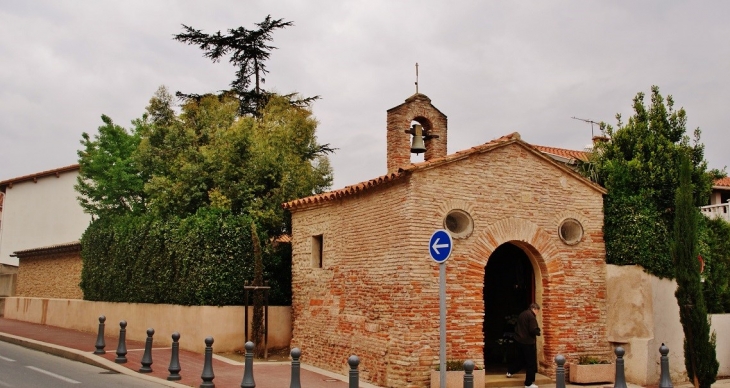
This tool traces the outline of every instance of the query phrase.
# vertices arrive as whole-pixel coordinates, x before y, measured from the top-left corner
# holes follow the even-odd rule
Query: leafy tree
[[[285,97],[271,96],[260,118],[237,116],[237,100],[229,95],[207,95],[198,100],[189,100],[183,105],[181,114],[164,123],[154,122],[147,117],[137,121],[137,132],[141,134],[140,144],[133,158],[149,178],[144,186],[150,212],[162,217],[173,215],[182,217],[196,212],[199,207],[210,207],[230,210],[238,214],[246,214],[254,216],[270,237],[289,232],[289,223],[280,203],[327,190],[332,181],[332,172],[327,158],[320,153],[321,145],[315,140],[316,123],[309,109],[291,106]],[[166,100],[157,96],[152,100]]]
[[[107,292],[97,279],[148,279],[140,287],[148,292],[144,300],[192,303],[230,303],[238,297],[230,291],[240,288],[233,265],[218,270],[222,262],[241,255],[238,249],[246,245],[251,234],[246,234],[246,242],[214,244],[209,240],[245,218],[260,227],[268,242],[278,235],[289,232],[291,223],[281,204],[290,200],[324,191],[332,184],[332,172],[327,156],[334,149],[318,143],[315,134],[317,124],[309,105],[318,97],[302,98],[295,94],[278,95],[262,88],[267,72],[265,63],[274,47],[269,44],[273,31],[293,24],[268,16],[254,31],[240,28],[221,34],[207,35],[188,26],[174,39],[198,46],[215,62],[228,54],[238,70],[229,90],[216,94],[183,95],[180,113],[176,113],[172,97],[163,86],[152,97],[142,117],[133,121],[134,128],[129,132],[104,116],[105,124],[93,140],[85,133],[82,142],[86,149],[79,153],[82,175],[78,182],[79,200],[86,211],[102,218],[93,223],[84,246],[91,246],[83,252],[85,275],[82,286],[86,295],[105,300],[137,300],[122,288]],[[273,299],[291,300],[288,247],[265,245],[262,277],[268,277]],[[168,285],[182,279],[197,287],[170,293]],[[227,236],[239,235],[240,226]],[[200,289],[203,284],[212,285],[211,289]],[[146,238],[150,243],[138,248]]]
[[[144,181],[139,169],[132,156],[140,141],[139,133],[134,132],[130,133],[122,127],[113,123],[112,119],[103,114],[102,119],[105,125],[98,127],[98,134],[92,138],[87,132],[82,133],[81,143],[85,149],[78,151],[80,171],[75,188],[80,195],[77,200],[86,212],[98,217],[109,215],[128,213],[140,213],[145,210],[146,202],[146,196],[143,189]]]
[[[685,365],[689,378],[693,381],[695,388],[709,388],[715,381],[719,365],[716,359],[715,342],[715,335],[710,333],[710,325],[701,288],[699,262],[697,258],[697,247],[698,243],[697,228],[699,213],[695,205],[692,184],[690,180],[692,170],[689,158],[683,157],[681,161],[679,179],[679,187],[676,192],[676,207],[672,251],[676,279],[678,287],[675,293],[680,310],[680,320],[682,324],[685,337],[684,345]]]
[[[678,185],[679,155],[689,155],[693,188],[693,203],[697,206],[705,204],[709,196],[713,179],[722,173],[715,170],[708,172],[704,156],[704,146],[700,142],[700,129],[694,130],[692,142],[686,134],[687,115],[684,109],[675,110],[672,96],[663,99],[658,87],[652,86],[651,105],[644,105],[644,93],[638,93],[633,101],[634,114],[625,125],[617,114],[617,129],[602,123],[602,128],[611,140],[597,143],[588,163],[582,166],[582,172],[607,188],[608,192],[604,199],[605,224],[604,233],[607,249],[607,262],[611,264],[640,264],[648,271],[660,277],[674,277],[669,244],[654,243],[671,240],[670,232],[673,221],[675,190]]]
[[[182,25],[184,32],[173,36],[175,40],[192,45],[196,45],[204,52],[204,56],[216,63],[224,57],[230,55],[229,62],[237,68],[235,79],[230,84],[232,92],[238,97],[240,104],[240,114],[260,116],[260,112],[273,94],[262,87],[265,82],[265,77],[268,72],[265,65],[271,53],[276,47],[269,45],[274,31],[292,26],[293,22],[280,19],[272,19],[269,14],[262,22],[256,23],[257,29],[250,30],[243,27],[228,30],[228,34],[223,34],[219,31],[214,34],[208,34],[187,25]],[[285,96],[296,106],[307,106],[319,97],[314,97],[295,99],[293,94]],[[202,96],[194,94],[183,94],[178,91],[178,96],[188,99],[197,100]]]

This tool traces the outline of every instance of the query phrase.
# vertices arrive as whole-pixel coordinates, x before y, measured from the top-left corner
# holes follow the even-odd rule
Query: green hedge
[[[704,280],[702,287],[703,294],[708,313],[712,314],[725,313],[730,313],[730,223],[719,219],[712,220],[701,217],[698,230],[699,244],[699,253],[705,261],[705,267],[702,276]]]
[[[617,195],[609,192],[604,198],[604,236],[606,247],[606,260],[607,264],[624,265],[640,264],[647,272],[663,278],[674,278],[674,268],[671,257],[669,244],[670,238],[666,224],[660,213],[656,211],[651,201],[639,195],[630,196]]]
[[[123,216],[99,219],[92,222],[81,239],[83,267],[80,286],[86,300],[138,303],[164,303],[186,305],[242,305],[244,301],[243,283],[253,279],[254,258],[251,239],[251,219],[245,216],[233,215],[224,210],[202,209],[186,219],[174,218],[162,220],[147,216]],[[291,301],[291,248],[285,244],[276,249],[267,246],[264,252],[264,277],[272,288],[269,300],[271,305],[289,305]],[[261,241],[267,241],[262,235]]]

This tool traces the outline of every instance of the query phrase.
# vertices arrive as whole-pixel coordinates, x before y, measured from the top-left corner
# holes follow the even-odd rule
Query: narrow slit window
[[[312,237],[312,268],[323,268],[323,235],[317,235]]]

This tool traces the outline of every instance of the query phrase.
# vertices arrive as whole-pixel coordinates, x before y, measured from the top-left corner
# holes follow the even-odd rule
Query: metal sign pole
[[[451,254],[453,247],[453,241],[451,236],[446,230],[440,229],[432,233],[429,243],[429,254],[434,261],[439,264],[439,302],[440,328],[439,333],[440,337],[439,354],[440,388],[446,388],[446,290],[446,261]]]
[[[446,273],[445,262],[439,263],[439,288],[440,310],[440,369],[440,388],[446,388],[446,297],[445,293]]]

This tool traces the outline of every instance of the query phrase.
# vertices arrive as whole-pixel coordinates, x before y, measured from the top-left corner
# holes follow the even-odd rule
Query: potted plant
[[[589,356],[580,356],[578,362],[569,364],[569,381],[572,383],[599,383],[614,382],[615,376],[615,365],[609,361],[597,357]]]
[[[463,361],[453,360],[447,360],[446,365],[446,388],[463,388],[463,380],[464,374]],[[485,372],[483,368],[476,366],[473,372],[474,380],[474,387],[484,387],[485,383]],[[430,388],[439,388],[440,382],[440,372],[438,364],[435,370],[431,371]]]

